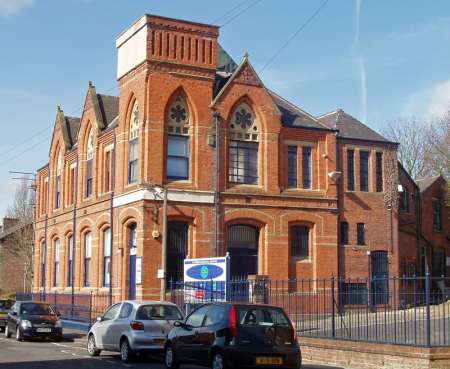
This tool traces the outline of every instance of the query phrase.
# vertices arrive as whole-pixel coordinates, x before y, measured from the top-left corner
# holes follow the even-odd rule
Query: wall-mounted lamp
[[[340,176],[341,178],[342,172],[338,171],[333,171],[328,173],[328,176],[335,181],[339,180]]]

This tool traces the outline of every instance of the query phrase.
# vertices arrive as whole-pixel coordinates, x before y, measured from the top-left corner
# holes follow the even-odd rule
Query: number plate
[[[282,365],[283,361],[281,357],[257,357],[256,360],[256,364],[263,365]]]
[[[39,333],[47,333],[51,332],[51,328],[38,328],[35,330]]]

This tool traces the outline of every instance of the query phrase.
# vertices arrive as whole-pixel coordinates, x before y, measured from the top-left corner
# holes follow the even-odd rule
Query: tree
[[[427,151],[425,152],[424,163],[426,175],[441,175],[448,180],[450,180],[450,112],[447,112],[444,116],[431,121],[425,132],[426,138]]]
[[[33,277],[33,248],[34,240],[33,227],[34,211],[35,195],[27,180],[23,179],[16,189],[13,202],[8,208],[6,213],[8,218],[17,219],[16,231],[9,236],[8,245],[8,252],[17,257],[23,260],[25,288],[27,289],[31,288]]]
[[[429,150],[427,129],[426,125],[422,122],[412,116],[411,118],[399,118],[393,121],[389,122],[383,132],[386,137],[395,142],[399,143],[398,151],[398,159],[412,178],[417,179],[426,175],[426,171],[425,156]]]

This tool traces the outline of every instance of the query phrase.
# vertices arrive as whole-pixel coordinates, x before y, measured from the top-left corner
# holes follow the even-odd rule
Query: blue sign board
[[[184,259],[184,282],[185,302],[190,303],[198,303],[208,301],[226,301],[226,295],[227,283],[229,276],[229,256],[214,258],[190,259]]]

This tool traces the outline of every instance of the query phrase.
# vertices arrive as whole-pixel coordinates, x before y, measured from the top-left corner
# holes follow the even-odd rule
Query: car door
[[[11,309],[8,315],[8,329],[13,335],[16,330],[17,326],[17,323],[19,316],[20,303],[15,303]]]
[[[196,343],[195,336],[199,334],[199,330],[202,326],[205,318],[206,313],[210,305],[203,305],[195,310],[187,317],[185,321],[185,325],[179,329],[178,333],[177,342],[177,356],[182,358],[181,361],[188,363],[198,363],[198,357],[196,357],[195,352],[196,352],[195,347]]]
[[[200,364],[205,365],[209,365],[210,351],[216,337],[216,331],[226,317],[226,305],[212,304],[207,311],[202,326],[197,329],[197,334],[194,334],[192,348],[193,352],[192,353],[194,360]]]
[[[119,351],[120,339],[123,333],[125,333],[130,330],[130,316],[133,310],[133,305],[127,302],[123,302],[121,307],[118,316],[112,320],[107,334],[108,338],[108,345],[110,345],[111,349]]]
[[[106,349],[112,349],[112,341],[108,335],[110,330],[111,325],[118,314],[122,303],[118,303],[113,305],[108,309],[99,322],[96,323],[95,332],[95,336],[96,342],[99,348]]]

